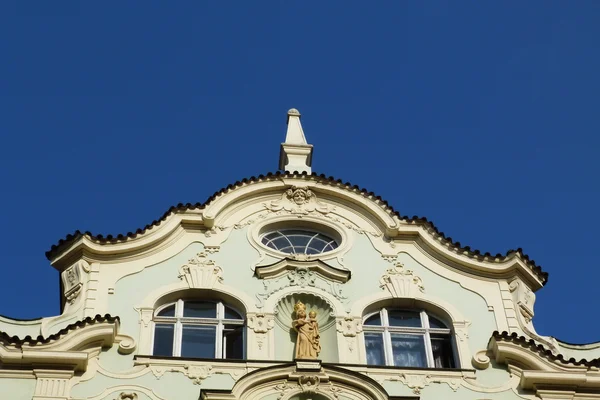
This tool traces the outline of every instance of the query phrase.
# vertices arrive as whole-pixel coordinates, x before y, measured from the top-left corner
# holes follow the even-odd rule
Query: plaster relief
[[[274,314],[257,313],[255,314],[251,313],[247,313],[247,323],[250,330],[254,332],[254,335],[250,336],[249,339],[251,341],[253,340],[260,353],[264,351],[266,348],[269,341],[268,332],[274,328],[275,324]]]
[[[83,285],[82,276],[82,272],[89,271],[89,265],[86,261],[81,260],[71,266],[64,271],[61,275],[62,280],[64,288],[64,294],[66,299],[69,304],[73,304],[81,292]],[[81,264],[88,264],[84,265]]]
[[[308,287],[315,288],[332,296],[343,303],[347,303],[348,298],[344,293],[340,284],[326,279],[319,274],[304,267],[298,267],[293,270],[289,271],[284,275],[274,279],[267,279],[263,280],[263,290],[255,295],[258,300],[256,304],[257,308],[262,308],[266,300],[274,294],[288,287],[292,287],[303,288]]]
[[[385,273],[380,280],[380,287],[383,289],[387,289],[393,297],[414,297],[416,291],[425,292],[425,288],[420,277],[414,275],[413,271],[405,269],[403,263],[397,262],[393,268],[387,269]]]
[[[218,283],[223,283],[222,268],[216,265],[215,261],[208,259],[206,252],[201,252],[191,259],[184,265],[180,268],[178,277],[187,282],[190,288],[197,288],[212,289],[218,281]]]
[[[535,300],[535,294],[525,285],[517,279],[516,279],[509,283],[509,289],[513,296],[515,303],[519,306],[519,310],[521,314],[525,319],[527,323],[531,322],[534,315],[533,307]]]
[[[407,386],[412,390],[414,394],[421,394],[421,390],[422,390],[431,383],[431,375],[422,375],[402,374],[397,380],[401,382]]]
[[[326,204],[319,202],[315,193],[308,188],[293,186],[283,193],[280,199],[271,201],[270,203],[265,203],[263,207],[272,212],[286,211],[292,214],[306,215],[315,211],[325,215],[333,210],[333,208]]]
[[[117,400],[136,400],[138,399],[138,395],[135,393],[131,392],[131,393],[122,392],[114,399]]]
[[[264,313],[250,314],[250,312],[247,316],[248,320],[248,327],[256,333],[266,333],[274,327],[274,316],[270,314],[268,315]]]
[[[347,317],[342,317],[337,319],[336,329],[340,333],[345,337],[356,337],[362,330],[362,323],[360,318],[356,318],[345,316]]]

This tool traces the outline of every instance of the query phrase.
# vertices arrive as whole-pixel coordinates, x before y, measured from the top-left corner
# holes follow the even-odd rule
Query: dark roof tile
[[[519,336],[516,332],[510,333],[503,331],[502,333],[495,331],[492,336],[495,340],[500,341],[512,342],[521,345],[521,346],[530,350],[551,361],[555,362],[557,361],[563,364],[567,364],[579,366],[594,367],[600,367],[600,358],[593,359],[589,361],[585,359],[577,360],[573,358],[566,359],[564,355],[560,354],[554,354],[551,350],[547,349],[542,345],[537,343],[532,339],[529,339],[523,336]]]
[[[32,346],[40,344],[45,344],[59,339],[63,335],[67,334],[69,331],[89,325],[102,322],[113,323],[119,321],[119,317],[107,314],[103,316],[99,314],[93,318],[89,317],[71,324],[70,324],[56,333],[45,338],[41,335],[34,339],[30,335],[20,338],[17,336],[9,336],[6,332],[0,331],[0,343],[7,345],[12,345],[18,347],[20,347],[25,344]]]

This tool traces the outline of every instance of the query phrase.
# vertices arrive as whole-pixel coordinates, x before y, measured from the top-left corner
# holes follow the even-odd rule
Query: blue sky
[[[150,1],[125,3],[3,2],[0,6],[0,158],[2,228],[0,232],[0,271],[4,277],[0,299],[0,314],[27,319],[59,313],[58,277],[43,253],[67,234],[77,229],[104,234],[126,233],[148,224],[175,203],[203,201],[216,190],[245,177],[277,170],[279,143],[284,139],[286,110],[294,106],[302,112],[305,134],[315,146],[313,169],[376,192],[404,215],[426,216],[444,233],[466,246],[495,253],[521,247],[551,275],[547,286],[538,292],[534,322],[539,332],[570,342],[600,341],[597,300],[600,185],[598,180],[600,64],[600,1],[466,2],[437,1],[339,2],[166,2]]]

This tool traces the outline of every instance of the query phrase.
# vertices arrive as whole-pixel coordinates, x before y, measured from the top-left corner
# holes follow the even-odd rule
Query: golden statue
[[[296,342],[295,359],[316,359],[321,351],[318,323],[316,319],[317,313],[313,310],[311,310],[307,317],[305,305],[302,302],[298,301],[294,308],[296,318],[293,322],[293,327],[298,333]]]

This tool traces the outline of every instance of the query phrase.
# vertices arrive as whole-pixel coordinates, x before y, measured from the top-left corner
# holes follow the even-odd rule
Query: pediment
[[[334,267],[318,259],[311,260],[306,258],[308,256],[299,256],[296,258],[285,258],[280,261],[269,265],[259,266],[255,267],[255,272],[258,277],[262,279],[267,279],[280,277],[289,271],[294,271],[300,269],[316,272],[328,279],[340,283],[346,283],[350,278],[351,274],[349,270]]]

